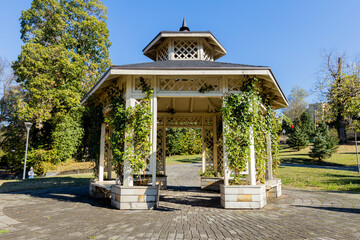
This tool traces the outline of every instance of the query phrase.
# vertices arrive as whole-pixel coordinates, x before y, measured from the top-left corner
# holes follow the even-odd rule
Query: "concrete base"
[[[220,185],[224,184],[224,178],[222,177],[201,177],[201,189],[215,191],[220,191]]]
[[[158,186],[138,186],[126,187],[117,185],[113,185],[111,188],[111,205],[116,208],[119,209],[137,210],[142,209],[152,209],[158,206],[159,191]]]
[[[264,207],[267,203],[266,194],[266,188],[264,184],[262,185],[238,185],[226,186],[222,185],[220,186],[221,200],[221,205],[226,209],[260,209]]]
[[[102,181],[104,182],[96,181],[92,180],[91,182],[90,180],[89,191],[89,196],[93,198],[110,198],[111,196],[111,186],[115,184],[115,181]]]
[[[280,197],[282,194],[282,184],[281,179],[275,179],[271,180],[267,180],[265,184],[266,186],[266,188],[267,198],[272,199],[274,199]]]

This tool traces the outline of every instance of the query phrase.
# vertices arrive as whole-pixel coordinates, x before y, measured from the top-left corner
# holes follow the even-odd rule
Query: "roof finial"
[[[189,31],[191,30],[187,27],[185,18],[183,18],[183,21],[182,26],[179,31]]]

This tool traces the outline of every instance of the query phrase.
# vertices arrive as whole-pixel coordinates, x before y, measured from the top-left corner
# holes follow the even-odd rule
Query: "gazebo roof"
[[[287,100],[276,79],[269,66],[260,66],[240,64],[233,63],[217,62],[197,60],[177,60],[175,61],[169,60],[167,61],[150,62],[111,66],[98,81],[82,99],[81,102],[84,103],[88,97],[94,93],[105,81],[115,78],[121,75],[154,75],[161,74],[159,75],[168,74],[185,74],[189,75],[189,71],[194,75],[210,74],[221,75],[223,74],[228,75],[241,75],[245,74],[261,76],[267,83],[269,88],[276,92],[280,99],[280,104],[285,108],[288,104]]]
[[[240,64],[233,63],[219,62],[210,61],[196,60],[177,60],[175,61],[169,60],[165,61],[161,61],[141,63],[131,64],[113,66],[110,68],[117,69],[173,69],[182,69],[180,70],[193,69],[195,70],[200,69],[223,69],[221,70],[230,69],[271,69],[266,66],[260,66]]]
[[[226,50],[216,38],[210,31],[161,31],[143,50],[143,54],[153,60],[156,61],[156,53],[157,47],[163,43],[166,39],[171,38],[202,38],[206,39],[209,44],[213,47],[214,51],[214,60],[215,60],[225,55],[226,55]]]

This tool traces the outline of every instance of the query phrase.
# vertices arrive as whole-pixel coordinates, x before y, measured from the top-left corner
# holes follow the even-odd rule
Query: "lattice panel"
[[[163,126],[164,124],[164,117],[157,117],[157,125],[159,126]]]
[[[162,174],[164,174],[165,167],[164,164],[164,158],[165,160],[164,151],[163,135],[165,130],[164,128],[158,128],[157,131],[157,143],[156,162],[156,169],[157,173]]]
[[[223,175],[224,171],[224,160],[223,147],[223,143],[222,126],[222,120],[221,116],[217,116],[216,124],[217,130],[217,151],[218,157],[217,155],[218,165],[218,172],[221,174],[219,175]]]
[[[159,80],[159,90],[162,91],[195,91],[197,92],[202,89],[206,89],[210,86],[212,86],[211,92],[212,91],[220,91],[220,78],[216,77],[200,78],[193,79],[193,78],[189,79],[181,78],[183,79],[175,78],[167,78],[161,77]]]
[[[203,46],[203,60],[208,61],[213,61],[212,52],[211,48],[207,46],[209,45],[205,44]]]
[[[214,162],[213,151],[213,133],[212,129],[204,129],[205,134],[204,139],[205,146],[206,150],[205,151],[206,161],[206,165],[209,166],[213,166]]]
[[[193,59],[198,59],[198,45],[196,41],[189,40],[185,40],[181,41],[180,40],[176,40],[175,42],[174,40],[174,57],[176,60]]]
[[[228,81],[228,91],[240,91],[243,82],[242,79],[238,78],[229,78]]]
[[[140,77],[136,77],[135,80],[135,91],[142,91],[141,83],[140,81]],[[151,78],[149,77],[145,77],[144,79],[146,84],[149,86],[151,86]]]
[[[211,116],[209,117],[204,117],[204,126],[213,126],[213,117]]]
[[[157,51],[157,61],[164,61],[168,60],[169,55],[168,50],[168,44],[164,44],[164,45],[160,47]]]
[[[202,125],[202,121],[201,117],[167,117],[167,123],[166,125],[170,127],[201,127]]]

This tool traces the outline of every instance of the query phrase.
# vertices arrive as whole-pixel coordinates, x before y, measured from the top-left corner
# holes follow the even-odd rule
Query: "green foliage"
[[[109,138],[111,145],[112,152],[113,156],[112,163],[115,168],[116,173],[118,177],[122,176],[122,172],[124,163],[126,157],[124,148],[125,144],[125,136],[126,126],[128,119],[129,114],[125,106],[124,96],[122,91],[115,87],[109,90],[108,92],[110,104],[110,116],[104,121],[110,126],[111,130],[111,134]]]
[[[81,143],[82,138],[84,133],[83,129],[81,125],[81,119],[83,111],[83,106],[77,106],[72,109],[57,123],[55,128],[52,134],[52,147],[57,152],[60,162],[70,158],[75,154],[77,150]]]
[[[30,166],[33,166],[35,173],[39,175],[44,175],[47,171],[56,169],[56,165],[59,161],[58,155],[56,151],[57,150],[32,149],[34,150],[29,151],[28,156],[28,168],[30,168]]]
[[[301,128],[298,124],[294,128],[294,130],[290,135],[288,142],[288,145],[298,151],[301,149],[306,148],[306,147],[308,144],[308,138],[306,134]]]
[[[300,127],[303,132],[307,135],[307,139],[310,140],[311,140],[314,134],[315,129],[315,125],[312,116],[306,111],[305,111],[301,114],[300,119]]]
[[[197,154],[201,153],[201,139],[202,135],[201,133],[201,129],[187,128],[170,128],[166,130],[166,137],[167,137],[166,141],[167,155],[190,155]]]
[[[239,182],[241,178],[241,172],[246,170],[247,164],[250,160],[250,155],[251,135],[253,136],[255,149],[257,176],[260,182],[265,182],[265,175],[267,159],[266,146],[266,139],[269,132],[273,135],[270,140],[274,143],[272,150],[275,160],[275,167],[279,164],[278,155],[278,147],[275,135],[278,138],[280,127],[280,121],[275,121],[275,114],[269,107],[266,115],[261,107],[264,101],[269,104],[270,100],[267,96],[262,97],[257,87],[258,81],[256,78],[248,78],[243,85],[241,94],[232,94],[224,98],[223,106],[221,109],[225,128],[224,129],[225,144],[229,162],[230,169],[235,172],[235,182]]]
[[[15,109],[16,117],[21,121],[25,120],[35,122],[30,138],[31,145],[37,149],[56,150],[59,160],[64,160],[75,155],[80,145],[84,130],[80,123],[83,112],[79,102],[84,93],[88,91],[98,78],[110,65],[108,49],[110,45],[108,38],[109,34],[106,25],[106,9],[99,0],[33,0],[30,8],[22,12],[21,19],[21,38],[25,44],[22,49],[17,61],[12,66],[21,90],[24,92],[24,96],[16,100]],[[97,154],[89,151],[91,157]],[[84,145],[81,152],[86,152]],[[82,142],[90,142],[88,139]]]
[[[110,116],[105,120],[112,128],[112,132],[110,138],[110,140],[113,152],[113,163],[115,166],[118,176],[122,176],[122,171],[125,159],[130,162],[132,170],[139,178],[141,174],[145,174],[145,169],[150,155],[151,149],[150,134],[152,122],[151,105],[151,98],[153,91],[145,82],[143,78],[140,78],[143,91],[146,93],[146,97],[138,104],[132,107],[125,108],[125,104],[123,92],[116,87],[109,90],[108,94],[110,97],[110,108],[111,106]]]
[[[331,136],[330,135],[327,127],[325,123],[320,123],[317,129],[316,130],[316,134],[314,138],[314,145],[311,149],[311,151],[308,155],[312,158],[317,159],[320,161],[326,158],[327,158],[331,157],[333,153],[335,153],[337,149],[337,145],[336,144],[338,143],[337,139]]]

